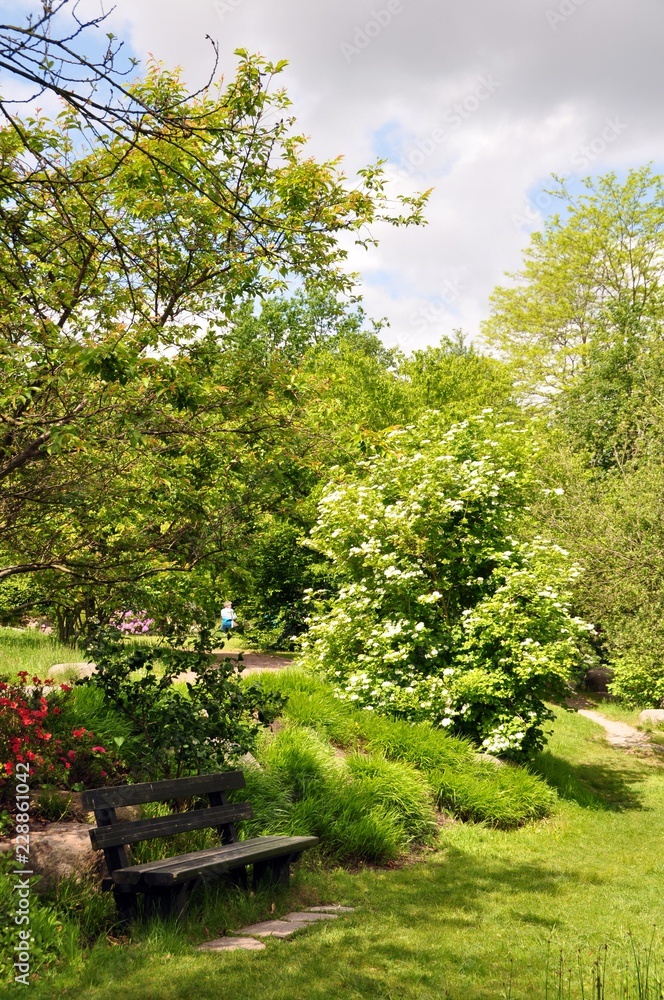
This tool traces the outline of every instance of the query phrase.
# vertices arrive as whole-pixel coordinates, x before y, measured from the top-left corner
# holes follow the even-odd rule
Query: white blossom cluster
[[[426,415],[418,425],[397,430],[389,436],[394,450],[362,464],[357,477],[338,481],[323,496],[310,544],[330,558],[344,583],[331,601],[323,604],[311,593],[313,607],[305,649],[308,661],[333,679],[338,696],[366,710],[392,713],[411,720],[427,719],[447,729],[473,736],[491,753],[520,753],[539,745],[547,711],[542,700],[552,688],[561,688],[589,654],[583,644],[593,627],[571,614],[569,588],[578,572],[563,549],[539,537],[526,542],[519,538],[518,524],[533,488],[527,477],[527,443],[517,427],[497,424],[490,412],[446,429],[435,412]]]

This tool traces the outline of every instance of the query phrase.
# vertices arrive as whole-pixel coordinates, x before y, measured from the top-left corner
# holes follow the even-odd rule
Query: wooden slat
[[[172,868],[174,864],[185,863],[202,858],[203,860],[216,856],[233,857],[236,853],[239,857],[249,848],[253,848],[260,845],[268,846],[272,843],[280,843],[289,838],[278,835],[269,835],[234,843],[163,859],[132,866],[127,865],[124,871],[135,873],[140,876],[147,871],[154,871]]]
[[[94,789],[82,793],[83,809],[92,810],[102,807],[117,807],[169,800],[176,798],[188,798],[217,791],[224,791],[246,787],[243,771],[223,772],[161,781]]]
[[[198,875],[218,874],[248,864],[297,853],[314,846],[319,842],[317,837],[297,837],[272,836],[256,838],[203,851],[118,870],[113,873],[115,883],[137,885],[141,883],[147,886],[167,886],[188,880]]]
[[[125,845],[155,838],[161,838],[193,830],[202,829],[253,817],[253,810],[249,802],[229,805],[197,809],[187,812],[100,827],[90,831],[91,844],[94,850],[106,849],[119,845]]]

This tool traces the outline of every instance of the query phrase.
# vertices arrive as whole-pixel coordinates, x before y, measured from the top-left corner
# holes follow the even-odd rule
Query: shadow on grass
[[[644,808],[642,791],[636,786],[645,780],[645,771],[624,765],[619,767],[594,763],[584,764],[574,764],[546,750],[536,756],[531,764],[532,769],[554,787],[562,799],[575,802],[585,808],[610,811],[621,811]]]

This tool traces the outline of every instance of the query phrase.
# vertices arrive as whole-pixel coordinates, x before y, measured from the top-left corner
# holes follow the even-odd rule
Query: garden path
[[[650,747],[650,741],[644,733],[626,723],[610,719],[596,711],[584,709],[578,709],[578,713],[605,728],[607,741],[614,746],[626,749],[643,748]]]
[[[291,665],[293,661],[291,657],[278,656],[253,652],[243,653],[243,660],[244,666],[242,671],[243,677],[264,671],[274,671],[283,669]],[[66,663],[56,664],[49,668],[48,673],[51,676],[75,670],[79,677],[88,677],[95,671],[95,663],[83,662],[78,663]],[[176,683],[194,682],[196,675],[194,671],[187,671],[182,673],[175,678]],[[237,654],[218,651],[214,655],[218,662],[225,658],[235,658]]]

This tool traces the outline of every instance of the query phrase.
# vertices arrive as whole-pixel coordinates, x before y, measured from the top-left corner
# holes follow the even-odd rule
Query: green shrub
[[[335,596],[311,594],[313,609],[303,647],[308,665],[325,673],[340,698],[382,714],[412,721],[429,721],[471,738],[490,752],[519,757],[539,749],[545,741],[543,723],[552,717],[544,699],[564,694],[567,681],[593,661],[587,639],[593,627],[571,614],[571,588],[580,571],[561,548],[542,538],[521,538],[519,525],[536,491],[527,467],[530,460],[528,441],[517,427],[496,422],[489,411],[449,428],[436,412],[424,413],[415,425],[390,432],[387,449],[364,462],[354,475],[341,471],[322,496],[309,545],[331,560],[339,584]]]
[[[472,743],[425,722],[415,723],[393,719],[364,710],[357,710],[336,698],[332,686],[304,671],[294,668],[266,677],[265,685],[287,697],[283,715],[292,723],[308,726],[319,734],[318,747],[324,738],[347,750],[363,749],[369,756],[352,754],[348,756],[347,767],[361,769],[363,765],[353,763],[360,758],[368,762],[397,763],[408,768],[403,773],[403,788],[407,785],[409,775],[415,774],[426,782],[437,805],[461,819],[484,822],[496,827],[509,828],[546,815],[551,809],[555,796],[544,780],[523,767],[501,766],[478,754]],[[274,806],[283,809],[283,802],[278,805],[279,793],[275,791]],[[367,769],[378,765],[367,762]],[[386,779],[389,773],[386,769],[382,775]],[[331,760],[328,748],[326,760]]]
[[[216,664],[210,653],[213,637],[210,629],[201,629],[196,635],[175,637],[174,645],[129,645],[117,640],[117,629],[100,629],[87,648],[98,669],[85,683],[102,693],[105,700],[140,742],[140,752],[133,761],[136,778],[147,780],[225,769],[233,760],[252,749],[263,725],[274,718],[281,706],[281,697],[264,692],[258,684],[242,684],[237,673],[237,663],[229,657]],[[193,671],[194,679],[184,685],[172,683],[179,673]]]
[[[290,724],[274,736],[263,740],[257,751],[260,767],[246,768],[247,789],[235,794],[236,799],[248,798],[254,806],[255,819],[243,825],[244,835],[283,834],[319,836],[321,842],[319,853],[329,859],[383,862],[398,857],[412,843],[422,843],[429,839],[435,827],[431,792],[424,779],[411,767],[371,755],[353,754],[347,760],[335,754],[333,747],[312,730]]]

